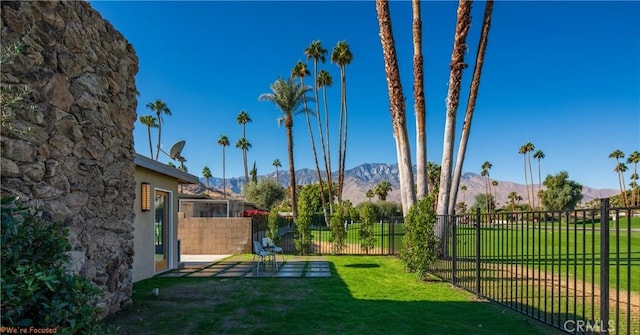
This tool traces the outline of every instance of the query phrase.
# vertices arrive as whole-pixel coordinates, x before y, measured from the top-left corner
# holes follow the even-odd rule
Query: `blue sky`
[[[273,1],[127,2],[91,1],[91,5],[132,43],[139,58],[139,70],[136,81],[139,92],[138,115],[150,115],[146,103],[161,97],[173,111],[162,127],[162,146],[166,152],[178,140],[187,140],[183,153],[190,173],[200,176],[204,165],[209,166],[214,176],[222,178],[222,148],[216,143],[221,134],[227,134],[232,145],[226,148],[226,177],[243,176],[242,154],[233,144],[243,135],[235,117],[243,109],[254,119],[245,129],[252,146],[248,154],[250,168],[255,160],[259,175],[274,172],[272,161],[278,157],[287,170],[286,131],[276,123],[280,113],[272,103],[258,101],[259,94],[270,92],[270,84],[280,77],[286,77],[298,60],[306,61],[303,51],[314,40],[320,40],[330,54],[337,41],[346,40],[353,54],[353,62],[346,68],[349,118],[347,169],[366,163],[397,163],[375,6],[374,1],[317,1],[313,2]],[[494,7],[490,36],[464,171],[479,173],[484,160],[492,162],[491,178],[523,183],[522,158],[517,152],[522,143],[531,142],[547,156],[542,162],[542,176],[567,170],[571,179],[594,188],[618,188],[617,178],[613,170],[615,162],[607,156],[616,148],[628,153],[640,149],[640,2],[547,2],[497,1]],[[428,160],[441,162],[445,104],[457,2],[429,2],[422,5],[427,114]],[[410,138],[415,139],[415,120],[413,116],[411,1],[393,1],[390,8],[407,108],[407,120]],[[457,131],[459,136],[485,2],[476,2],[473,7],[473,21],[467,42],[469,47]],[[313,168],[313,158],[304,116],[299,115],[294,122],[296,168]],[[328,93],[331,118],[337,120],[340,89],[338,67],[328,62],[319,66],[332,74],[334,82]],[[149,155],[146,127],[136,121],[134,133],[135,147],[140,154]],[[338,142],[334,130],[333,145]]]

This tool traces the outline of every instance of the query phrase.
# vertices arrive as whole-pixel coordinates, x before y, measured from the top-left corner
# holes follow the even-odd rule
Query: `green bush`
[[[59,223],[50,223],[42,219],[40,211],[17,203],[15,198],[3,197],[1,201],[1,244],[0,248],[2,263],[0,276],[2,308],[1,327],[20,327],[52,330],[56,327],[59,334],[105,334],[113,331],[101,327],[100,310],[95,307],[102,291],[85,278],[67,273],[64,266],[68,259],[66,252],[71,249],[67,240],[68,230]]]
[[[432,267],[436,260],[438,249],[438,241],[435,235],[434,228],[437,217],[433,208],[433,196],[428,196],[421,200],[411,208],[405,219],[405,234],[403,237],[403,248],[400,253],[400,258],[404,264],[407,271],[415,273],[419,279],[424,279],[427,277],[428,270]]]
[[[308,188],[303,188],[298,201],[296,224],[296,231],[294,235],[294,242],[297,253],[302,255],[306,255],[312,252],[312,240],[311,227],[313,215],[312,207],[312,198],[307,193]]]
[[[375,238],[373,230],[374,224],[376,220],[376,213],[373,205],[369,202],[364,202],[360,208],[361,227],[360,228],[359,234],[361,242],[361,247],[367,255],[371,249],[375,246]]]
[[[344,204],[339,204],[334,207],[334,211],[330,219],[330,235],[329,240],[332,244],[332,254],[341,254],[345,246],[346,232],[345,221],[347,214],[347,208],[345,208]]]
[[[280,241],[280,235],[278,234],[279,222],[283,219],[280,218],[278,209],[274,206],[270,211],[267,220],[267,228],[266,236],[270,238],[275,245],[279,245]]]

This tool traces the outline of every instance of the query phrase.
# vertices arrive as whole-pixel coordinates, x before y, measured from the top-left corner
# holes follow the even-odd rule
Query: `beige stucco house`
[[[134,176],[136,184],[136,194],[134,207],[136,214],[134,222],[134,242],[133,281],[136,282],[153,276],[158,273],[178,268],[179,262],[178,229],[178,210],[179,206],[178,191],[179,184],[195,184],[199,182],[198,177],[158,161],[156,161],[136,153],[134,161],[136,166]]]

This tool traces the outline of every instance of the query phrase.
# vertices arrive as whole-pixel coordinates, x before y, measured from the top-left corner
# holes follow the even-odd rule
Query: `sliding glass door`
[[[170,206],[171,208],[171,193],[159,190],[155,190],[155,214],[154,233],[155,255],[155,270],[156,272],[164,270],[168,268],[169,248],[169,230],[171,219]]]

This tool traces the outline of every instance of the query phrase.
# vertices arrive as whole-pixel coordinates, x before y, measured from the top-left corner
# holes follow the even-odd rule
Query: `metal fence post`
[[[601,333],[608,333],[609,311],[609,234],[609,199],[606,198],[601,199],[600,222],[600,316],[603,328]]]
[[[451,218],[453,218],[452,229],[452,284],[457,287],[457,221],[455,217],[455,216]]]
[[[481,268],[480,257],[481,229],[480,231],[481,219],[480,208],[477,208],[476,215],[476,254],[476,260],[475,258],[476,266],[476,293],[479,298],[482,294],[481,289]]]

